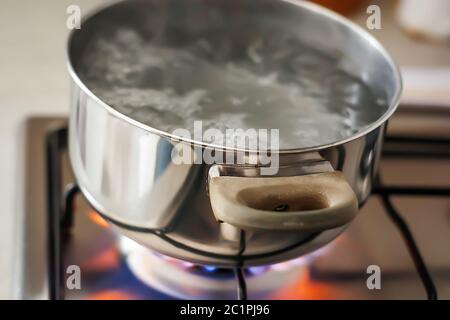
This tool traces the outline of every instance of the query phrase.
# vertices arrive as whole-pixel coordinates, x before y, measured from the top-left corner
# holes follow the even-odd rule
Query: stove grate
[[[49,133],[46,140],[47,154],[47,185],[49,224],[49,236],[48,240],[49,252],[49,277],[50,299],[64,299],[64,290],[62,286],[63,275],[61,266],[62,260],[62,239],[65,232],[70,231],[73,221],[74,200],[80,191],[76,184],[69,184],[61,195],[61,153],[67,149],[67,128],[62,128]],[[426,290],[428,299],[437,299],[437,292],[432,278],[424,260],[415,242],[414,237],[407,224],[391,202],[390,196],[450,196],[450,188],[440,188],[416,186],[388,186],[383,184],[378,177],[372,193],[382,198],[385,210],[403,237],[409,253],[414,263],[420,278]],[[450,150],[450,140],[434,139],[412,138],[391,136],[386,138],[385,147],[382,154],[382,158],[406,158],[417,157],[427,159],[450,159],[450,153],[441,150],[443,145],[445,150]],[[242,265],[234,268],[237,284],[237,298],[245,300],[247,296],[245,273]],[[242,230],[241,237],[241,254],[245,249],[245,234]],[[422,148],[411,148],[412,145],[422,145]],[[435,146],[440,147],[437,151]]]

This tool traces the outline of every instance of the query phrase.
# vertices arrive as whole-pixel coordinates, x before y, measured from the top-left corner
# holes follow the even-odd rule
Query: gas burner
[[[183,299],[236,299],[237,283],[233,269],[204,265],[199,265],[162,255],[143,247],[132,240],[122,237],[120,241],[121,252],[126,256],[127,263],[134,276],[147,285],[173,297]],[[246,281],[249,298],[254,299],[264,298],[296,280],[304,273],[309,257],[304,257],[299,259],[273,265],[250,267],[243,269]]]

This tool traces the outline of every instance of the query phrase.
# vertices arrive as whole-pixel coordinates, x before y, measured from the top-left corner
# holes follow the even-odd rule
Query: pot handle
[[[219,176],[211,178],[209,185],[210,200],[215,217],[218,221],[227,223],[241,229],[260,230],[289,230],[316,231],[329,229],[341,226],[351,221],[358,212],[358,203],[355,193],[339,171],[288,177],[247,177]]]

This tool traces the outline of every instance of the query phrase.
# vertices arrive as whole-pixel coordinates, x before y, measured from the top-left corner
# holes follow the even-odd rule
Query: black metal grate
[[[378,176],[372,192],[380,197],[387,213],[400,232],[403,238],[413,262],[425,289],[429,300],[435,300],[438,298],[437,291],[429,271],[423,258],[417,246],[413,235],[406,222],[395,208],[390,198],[392,196],[423,197],[446,197],[450,196],[450,187],[401,186],[390,186],[384,185]],[[425,161],[428,159],[439,159],[450,160],[450,139],[431,139],[415,137],[398,137],[392,136],[386,138],[385,147],[383,151],[383,158],[397,158],[404,159],[419,158]]]

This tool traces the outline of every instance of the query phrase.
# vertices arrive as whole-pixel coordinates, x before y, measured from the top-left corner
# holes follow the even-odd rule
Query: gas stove
[[[26,206],[23,237],[19,247],[20,276],[17,284],[18,298],[35,299],[233,299],[238,298],[261,299],[405,299],[450,298],[450,255],[447,250],[450,239],[450,145],[449,111],[441,109],[431,113],[432,107],[411,109],[402,106],[392,121],[384,147],[378,182],[371,197],[347,231],[329,245],[307,256],[273,265],[240,269],[225,269],[214,266],[198,265],[168,257],[152,251],[116,233],[102,216],[93,209],[79,191],[71,171],[67,153],[67,119],[63,117],[32,117],[26,122]],[[371,288],[367,282],[374,265],[380,272],[381,288]]]

